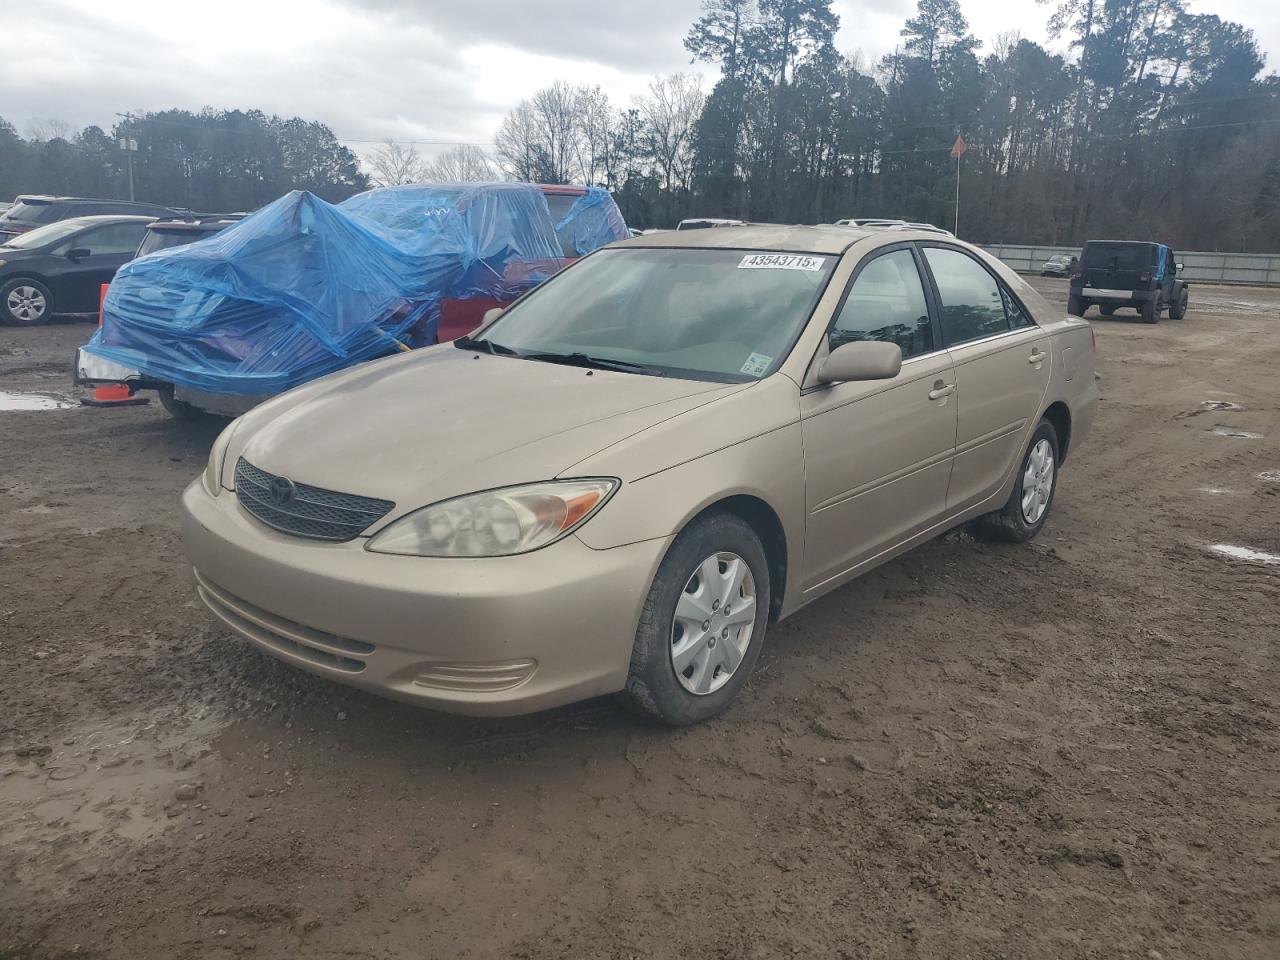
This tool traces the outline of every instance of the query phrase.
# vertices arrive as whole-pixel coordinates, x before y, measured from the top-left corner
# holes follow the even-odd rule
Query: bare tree
[[[55,117],[46,117],[48,118],[31,119],[27,125],[27,139],[33,142],[46,142],[57,139],[69,140],[74,131],[73,127],[67,122]]]
[[[449,183],[487,182],[501,179],[500,171],[490,154],[478,146],[467,144],[460,144],[444,152],[425,167],[425,179],[432,182]]]
[[[378,185],[383,187],[424,182],[427,178],[426,164],[413,144],[403,145],[389,138],[369,159],[369,165],[372,169],[371,179]]]
[[[658,173],[666,190],[691,188],[694,154],[694,129],[705,102],[701,77],[695,74],[677,73],[668,77],[655,79],[649,84],[649,94],[637,98],[636,105],[645,123]]]

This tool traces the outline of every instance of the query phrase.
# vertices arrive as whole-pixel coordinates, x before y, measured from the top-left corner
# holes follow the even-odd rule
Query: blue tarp
[[[104,303],[104,325],[86,346],[89,351],[175,385],[222,394],[271,395],[349,365],[398,350],[434,343],[443,299],[488,298],[507,302],[546,279],[571,258],[627,236],[626,226],[608,191],[594,187],[575,199],[557,223],[541,189],[531,184],[495,184],[417,185],[370,190],[334,206],[307,192],[294,191],[208,239],[134,260],[117,272]]]

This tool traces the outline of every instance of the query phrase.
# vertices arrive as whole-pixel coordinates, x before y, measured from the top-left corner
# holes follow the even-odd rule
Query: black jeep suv
[[[1157,323],[1166,308],[1171,319],[1183,319],[1188,308],[1188,285],[1176,275],[1182,266],[1176,262],[1174,252],[1168,246],[1151,242],[1090,240],[1084,244],[1079,264],[1071,276],[1068,309],[1069,314],[1083,317],[1091,305],[1098,305],[1103,316],[1112,316],[1119,307],[1134,307],[1146,323]]]

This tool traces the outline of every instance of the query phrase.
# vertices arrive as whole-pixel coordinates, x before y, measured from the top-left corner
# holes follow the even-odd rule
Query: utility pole
[[[129,189],[129,201],[135,201],[135,194],[133,164],[133,156],[138,150],[137,140],[131,137],[123,137],[118,140],[119,148],[126,153],[127,162]],[[122,117],[132,125],[133,118],[131,114],[116,114]]]
[[[960,172],[961,158],[968,148],[962,136],[958,134],[949,155],[956,160],[955,208],[953,233],[958,237],[959,231],[960,187]]]

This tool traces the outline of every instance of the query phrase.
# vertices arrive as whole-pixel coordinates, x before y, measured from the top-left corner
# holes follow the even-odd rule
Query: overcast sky
[[[1,0],[5,55],[0,60],[0,115],[25,132],[31,121],[54,116],[78,128],[93,122],[109,130],[119,111],[238,106],[322,121],[360,152],[384,138],[487,143],[507,109],[537,88],[558,79],[600,85],[621,105],[657,75],[693,68],[680,41],[699,11],[700,0],[560,0],[554,5],[508,0],[224,0],[213,3],[165,0]],[[835,0],[841,24],[837,45],[846,53],[860,51],[869,62],[892,50],[916,0]],[[1007,30],[1044,43],[1048,8],[1029,0],[961,0],[974,34],[986,44]],[[1264,50],[1280,52],[1280,4],[1255,0],[1191,0],[1195,12],[1214,12],[1252,28]]]

